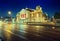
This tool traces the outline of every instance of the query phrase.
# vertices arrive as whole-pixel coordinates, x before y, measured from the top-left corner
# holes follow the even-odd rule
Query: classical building
[[[47,22],[46,18],[47,20],[47,18],[44,14],[42,10],[42,7],[38,6],[36,6],[36,9],[31,9],[27,8],[23,9],[19,12],[18,12],[16,17],[17,17],[16,21],[17,19],[17,22],[21,22],[19,21],[24,22]]]

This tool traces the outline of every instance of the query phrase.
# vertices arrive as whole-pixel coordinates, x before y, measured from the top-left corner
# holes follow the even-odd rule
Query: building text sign
[[[22,19],[26,19],[26,14],[21,14],[20,17]]]

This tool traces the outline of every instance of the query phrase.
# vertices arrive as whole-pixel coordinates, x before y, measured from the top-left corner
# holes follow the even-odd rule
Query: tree
[[[56,19],[60,19],[60,12],[55,12],[54,17]]]

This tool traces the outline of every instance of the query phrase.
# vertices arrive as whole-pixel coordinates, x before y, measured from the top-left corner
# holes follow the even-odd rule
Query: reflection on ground
[[[60,39],[60,30],[57,29],[60,29],[59,27],[54,28],[56,29],[51,29],[51,27],[41,26],[34,26],[23,24],[19,24],[7,23],[3,23],[1,27],[0,25],[0,36],[3,40],[8,41],[59,41]]]

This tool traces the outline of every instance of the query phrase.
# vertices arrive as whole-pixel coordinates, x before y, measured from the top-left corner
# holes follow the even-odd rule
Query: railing
[[[27,25],[31,25],[40,26],[56,26],[55,23],[51,22],[27,22]]]

